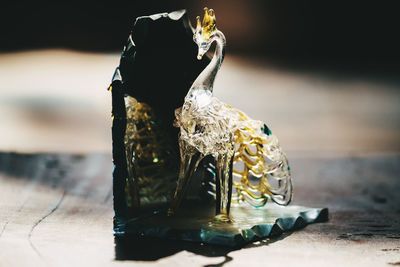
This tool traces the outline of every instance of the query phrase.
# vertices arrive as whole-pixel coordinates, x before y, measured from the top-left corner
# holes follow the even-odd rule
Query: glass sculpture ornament
[[[292,186],[289,166],[287,159],[280,146],[277,139],[264,123],[250,118],[243,112],[221,101],[213,95],[213,87],[215,78],[223,62],[226,41],[223,33],[217,29],[215,13],[212,9],[205,8],[202,24],[199,17],[196,18],[197,24],[193,39],[198,47],[198,60],[202,59],[203,55],[210,49],[211,45],[215,43],[215,51],[211,61],[194,82],[185,98],[183,106],[175,111],[176,116],[175,125],[180,128],[179,142],[181,161],[177,188],[169,211],[170,215],[174,214],[182,200],[187,186],[191,177],[204,157],[210,155],[215,161],[216,175],[215,179],[216,201],[216,214],[215,221],[230,222],[229,212],[232,198],[236,204],[247,202],[253,206],[258,207],[265,205],[269,198],[281,205],[287,205],[292,197]],[[274,187],[269,181],[274,180]]]
[[[138,17],[122,53],[120,63],[115,72],[111,83],[113,124],[112,128],[114,169],[113,173],[114,217],[114,236],[136,235],[231,246],[241,246],[256,240],[303,227],[307,224],[326,220],[328,216],[327,209],[317,209],[298,206],[284,207],[292,200],[292,185],[288,161],[276,138],[263,122],[251,119],[243,112],[225,103],[213,96],[214,81],[223,61],[226,42],[224,34],[217,29],[215,13],[212,9],[204,8],[204,18],[196,17],[196,28],[192,27],[184,10]],[[213,56],[207,55],[211,47],[216,47]]]

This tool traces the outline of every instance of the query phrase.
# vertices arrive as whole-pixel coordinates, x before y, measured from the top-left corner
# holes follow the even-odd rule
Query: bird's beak
[[[201,53],[199,50],[197,57],[198,60],[201,60],[204,54],[205,53]]]
[[[199,47],[198,52],[197,59],[200,60],[201,60],[204,55],[207,51],[203,48]]]

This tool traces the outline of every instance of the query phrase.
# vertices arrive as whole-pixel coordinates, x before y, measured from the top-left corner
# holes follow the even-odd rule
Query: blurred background
[[[0,150],[29,152],[46,151],[90,152],[111,152],[111,98],[107,88],[125,41],[137,16],[186,8],[193,22],[196,15],[201,15],[204,5],[216,10],[218,28],[225,33],[227,40],[226,59],[215,84],[215,94],[223,100],[240,108],[255,118],[264,120],[278,137],[287,153],[357,153],[398,152],[400,148],[400,44],[397,38],[400,20],[393,2],[385,1],[340,1],[236,0],[190,1],[164,0],[148,1],[120,0],[104,3],[97,1],[10,1],[1,3],[0,30]]]

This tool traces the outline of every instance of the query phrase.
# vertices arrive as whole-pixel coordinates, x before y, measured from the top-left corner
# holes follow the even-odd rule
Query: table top
[[[291,161],[295,187],[294,204],[316,207],[328,207],[330,212],[329,222],[310,225],[301,230],[284,234],[279,237],[257,242],[236,250],[222,247],[210,246],[181,242],[142,239],[115,241],[112,234],[112,208],[111,157],[107,154],[31,154],[0,153],[0,266],[96,266],[115,266],[133,262],[138,265],[211,266],[263,266],[267,263],[276,266],[352,266],[356,265],[373,266],[398,265],[400,261],[400,178],[400,154],[369,154],[341,156],[326,155],[293,157]]]
[[[115,241],[112,232],[112,185],[110,95],[106,89],[119,58],[119,54],[92,54],[61,50],[43,50],[16,53],[0,54],[1,91],[0,98],[0,178],[0,266],[115,266],[119,265],[204,266],[359,266],[400,266],[400,92],[398,84],[365,77],[304,70],[297,71],[274,67],[259,61],[228,55],[216,80],[215,93],[219,98],[247,112],[251,117],[265,121],[279,138],[291,164],[294,184],[294,204],[320,208],[329,207],[330,218],[329,222],[310,225],[303,229],[249,245],[242,249],[235,250],[219,247],[158,240],[135,240]]]

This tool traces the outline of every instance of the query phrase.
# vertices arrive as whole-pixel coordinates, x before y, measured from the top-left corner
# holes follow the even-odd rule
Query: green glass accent
[[[262,132],[269,136],[273,133],[272,132],[268,127],[266,124],[264,124],[261,130],[264,131]]]

